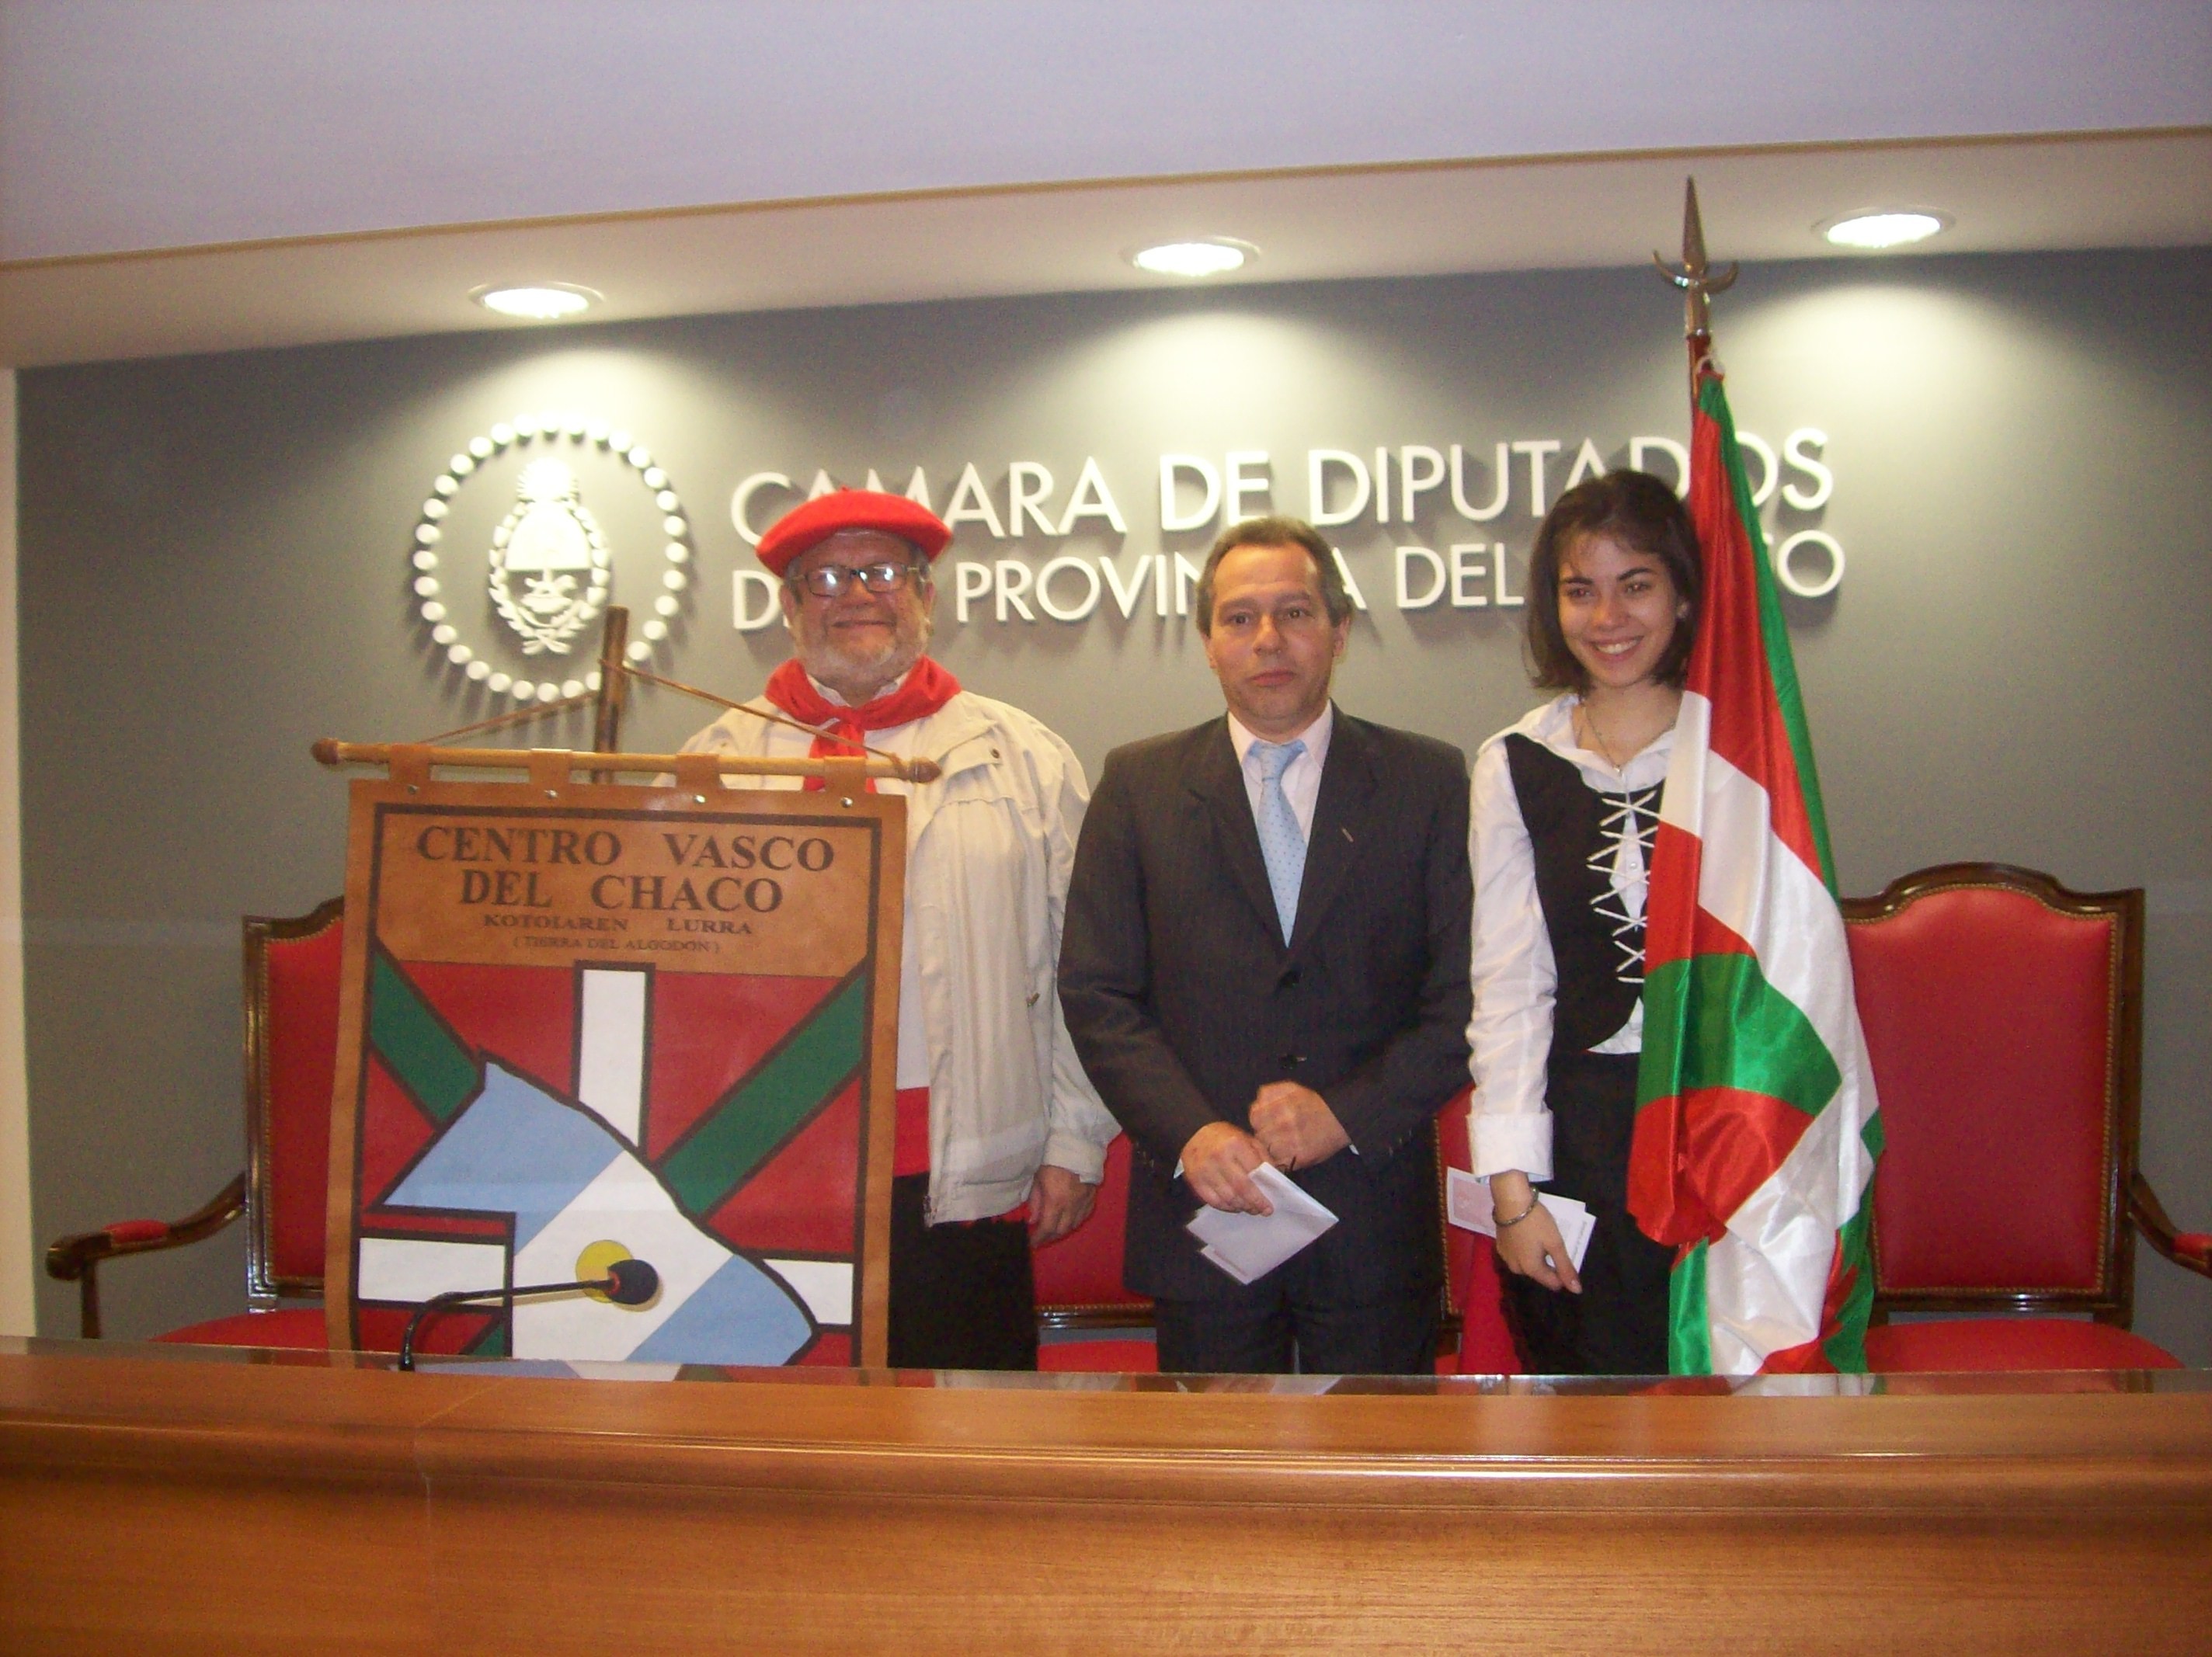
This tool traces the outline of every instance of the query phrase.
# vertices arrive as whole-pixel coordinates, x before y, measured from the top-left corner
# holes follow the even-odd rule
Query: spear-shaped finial
[[[1710,341],[1710,295],[1731,287],[1738,274],[1738,265],[1732,262],[1724,270],[1715,274],[1709,266],[1693,176],[1686,183],[1681,268],[1676,270],[1655,251],[1654,261],[1662,276],[1686,292],[1686,337],[1693,341]]]

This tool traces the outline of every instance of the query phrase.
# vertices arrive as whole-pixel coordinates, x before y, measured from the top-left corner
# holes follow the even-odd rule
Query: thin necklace
[[[1584,720],[1601,755],[1618,775],[1625,775],[1625,765],[1617,760],[1595,719],[1589,701],[1586,698],[1579,704]]]

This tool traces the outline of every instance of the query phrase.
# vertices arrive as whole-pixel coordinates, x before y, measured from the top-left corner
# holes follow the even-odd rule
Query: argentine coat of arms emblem
[[[665,469],[632,433],[577,414],[545,413],[496,424],[453,454],[420,507],[410,553],[411,595],[417,616],[450,671],[492,695],[525,703],[574,698],[599,689],[597,665],[579,659],[574,640],[614,600],[619,565],[623,583],[650,580],[659,591],[622,600],[647,616],[626,645],[628,661],[641,665],[668,646],[696,582],[696,562],[688,517]],[[455,543],[484,533],[484,513],[461,511],[464,489],[472,480],[503,476],[523,456],[512,507],[487,535],[488,569],[477,586]],[[650,496],[651,515],[641,519],[635,503],[607,500],[605,480],[627,474]],[[464,638],[465,605],[483,604],[495,636]],[[604,514],[630,519],[621,554]],[[586,490],[599,491],[599,513],[586,505]],[[658,561],[643,549],[659,540]]]

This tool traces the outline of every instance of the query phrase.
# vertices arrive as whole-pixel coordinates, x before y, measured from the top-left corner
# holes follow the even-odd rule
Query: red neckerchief
[[[962,689],[955,677],[927,656],[919,659],[897,690],[857,707],[832,703],[821,695],[796,658],[787,660],[771,674],[763,694],[771,704],[802,724],[823,729],[810,748],[810,758],[856,757],[865,753],[864,732],[895,728],[940,711]],[[806,790],[822,790],[827,780],[811,776],[802,784]]]

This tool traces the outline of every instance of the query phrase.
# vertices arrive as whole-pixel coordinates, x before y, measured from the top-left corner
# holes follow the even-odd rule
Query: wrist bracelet
[[[1522,1222],[1534,1213],[1540,1203],[1540,1196],[1532,1187],[1528,1204],[1520,1213],[1509,1219],[1495,1218],[1494,1223],[1498,1230],[1502,1231]]]

